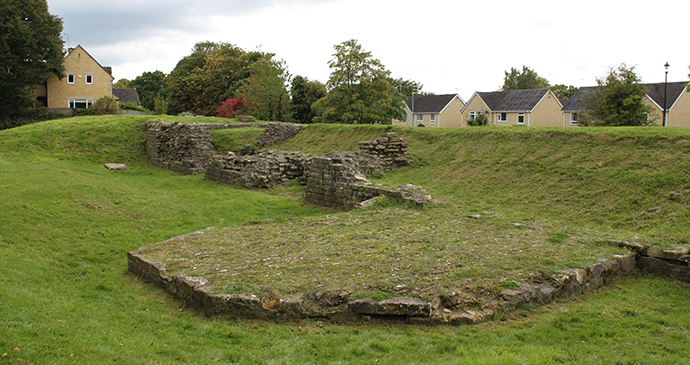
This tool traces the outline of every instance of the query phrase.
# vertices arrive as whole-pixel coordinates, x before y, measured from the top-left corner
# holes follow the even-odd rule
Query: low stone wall
[[[394,168],[406,166],[411,162],[411,160],[408,155],[408,143],[402,138],[398,137],[395,132],[384,133],[380,138],[369,141],[363,141],[358,143],[359,150],[364,153],[378,157],[387,168]]]
[[[303,179],[314,155],[305,155],[298,153],[263,150],[254,155],[238,156],[232,152],[227,155],[216,155],[207,165],[205,178],[211,180],[231,185],[235,185],[250,189],[260,189],[271,188],[297,178]]]
[[[411,297],[399,297],[376,301],[369,297],[352,300],[348,291],[339,291],[311,294],[306,298],[263,299],[253,294],[215,294],[205,278],[180,275],[170,278],[164,263],[148,259],[136,251],[128,252],[128,263],[130,271],[168,292],[176,298],[209,316],[221,314],[247,318],[327,318],[356,321],[369,319],[373,317],[403,320],[415,324],[446,324],[453,325],[474,324],[490,320],[497,313],[508,312],[527,302],[537,306],[581,295],[599,289],[635,272],[636,267],[651,267],[646,264],[649,259],[672,261],[675,267],[681,267],[687,272],[687,252],[661,251],[662,258],[648,256],[649,249],[638,250],[626,243],[622,244],[635,252],[625,255],[617,255],[610,259],[603,259],[584,268],[573,268],[547,278],[533,277],[530,282],[513,289],[507,289],[492,297],[481,301],[473,293],[460,290],[436,296],[429,301]],[[681,280],[687,281],[687,273],[681,275]],[[204,234],[205,230],[190,234]],[[668,255],[674,255],[670,260]]]
[[[215,153],[211,141],[209,130],[248,127],[261,127],[265,129],[256,144],[265,147],[293,137],[303,129],[304,125],[289,123],[169,123],[163,121],[147,125],[147,134],[146,151],[153,163],[158,166],[170,169],[178,173],[189,174],[204,172],[208,163],[212,160]]]
[[[410,201],[421,206],[425,205],[431,198],[424,188],[411,185],[406,185],[388,189],[374,185],[367,180],[364,171],[377,170],[383,165],[377,157],[366,154],[362,157],[362,161],[358,160],[357,155],[345,154],[334,154],[333,157],[313,157],[306,176],[305,194],[304,198],[306,202],[339,210],[350,210],[357,207],[362,207],[371,203],[373,199],[382,196],[393,196],[405,201]]]

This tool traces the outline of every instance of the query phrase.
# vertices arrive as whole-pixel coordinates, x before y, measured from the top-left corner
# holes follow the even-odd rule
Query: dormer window
[[[86,79],[85,77],[86,83],[87,84],[93,84],[93,75],[91,74],[86,74]]]
[[[75,74],[71,73],[67,74],[67,80],[68,84],[74,84],[75,82]]]

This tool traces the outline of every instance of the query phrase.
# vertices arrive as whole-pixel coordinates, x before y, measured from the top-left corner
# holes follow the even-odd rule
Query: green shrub
[[[479,113],[476,117],[475,119],[471,120],[468,121],[468,125],[471,126],[484,126],[488,125],[488,117],[483,113]]]
[[[0,130],[8,129],[20,126],[53,119],[63,118],[69,116],[59,113],[49,112],[46,108],[37,108],[35,109],[27,109],[13,114],[4,120],[0,120]]]
[[[74,109],[74,116],[97,115],[102,115],[117,114],[119,107],[117,102],[113,97],[104,96],[97,100],[92,107],[85,109]]]
[[[155,114],[160,115],[167,114],[168,109],[167,104],[167,103],[163,97],[159,96],[154,99],[154,110]]]
[[[132,110],[144,112],[151,112],[151,111],[141,105],[131,102],[126,102],[124,103],[120,103],[119,105],[120,109],[127,110]]]

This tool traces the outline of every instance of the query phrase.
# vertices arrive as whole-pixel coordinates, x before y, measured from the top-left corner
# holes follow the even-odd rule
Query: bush
[[[468,125],[471,126],[484,126],[488,125],[488,118],[484,113],[480,113],[472,120],[468,120]]]
[[[50,112],[45,108],[38,108],[36,109],[28,109],[14,113],[4,120],[0,120],[0,130],[8,129],[20,126],[43,121],[67,117],[69,116],[59,113]]]
[[[168,108],[167,103],[163,97],[161,96],[157,96],[154,100],[154,110],[155,114],[160,115],[162,115],[167,114]]]
[[[83,109],[74,109],[74,116],[93,115],[100,115],[117,114],[119,107],[117,102],[113,97],[104,96],[97,100],[91,108]]]
[[[122,103],[122,101],[119,105],[120,109],[127,110],[132,110],[144,112],[151,112],[151,111],[141,105],[132,102],[128,102]]]

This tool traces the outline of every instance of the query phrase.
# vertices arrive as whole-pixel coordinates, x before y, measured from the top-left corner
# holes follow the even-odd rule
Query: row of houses
[[[455,94],[420,96],[408,98],[405,103],[406,117],[402,120],[392,120],[393,125],[436,127],[466,127],[470,121],[484,113],[491,126],[522,126],[567,127],[578,125],[578,116],[585,108],[584,99],[591,92],[597,87],[582,87],[568,100],[559,100],[550,89],[537,89],[485,92],[475,92],[467,102]],[[65,77],[61,79],[51,74],[46,82],[38,87],[36,94],[36,105],[56,109],[71,109],[88,108],[97,100],[104,96],[112,97],[121,102],[140,103],[137,90],[132,88],[113,88],[112,68],[102,66],[81,46],[69,49],[64,59]],[[665,94],[664,83],[644,84],[647,90],[644,101],[654,109],[649,118],[661,126],[663,122],[663,109],[668,110],[666,126],[677,127],[690,127],[690,95],[687,82],[668,82]]]
[[[36,106],[54,109],[80,109],[89,108],[99,99],[105,96],[112,97],[119,102],[126,102],[141,103],[136,89],[130,88],[113,88],[112,67],[102,67],[82,46],[69,49],[63,61],[63,65],[65,69],[65,76],[61,79],[51,73],[44,84],[38,86],[35,92],[36,100]]]
[[[410,97],[405,101],[406,117],[402,120],[393,120],[392,125],[435,127],[467,127],[470,121],[483,114],[487,117],[490,126],[518,126],[567,127],[578,126],[579,114],[585,110],[585,98],[597,87],[582,87],[568,100],[559,100],[550,89],[532,89],[490,92],[475,92],[467,102],[455,94],[420,96]],[[690,127],[690,94],[687,82],[673,82],[669,83],[644,84],[647,92],[642,102],[654,109],[648,116],[656,125],[663,125],[663,111],[667,109],[666,126],[673,127]]]

